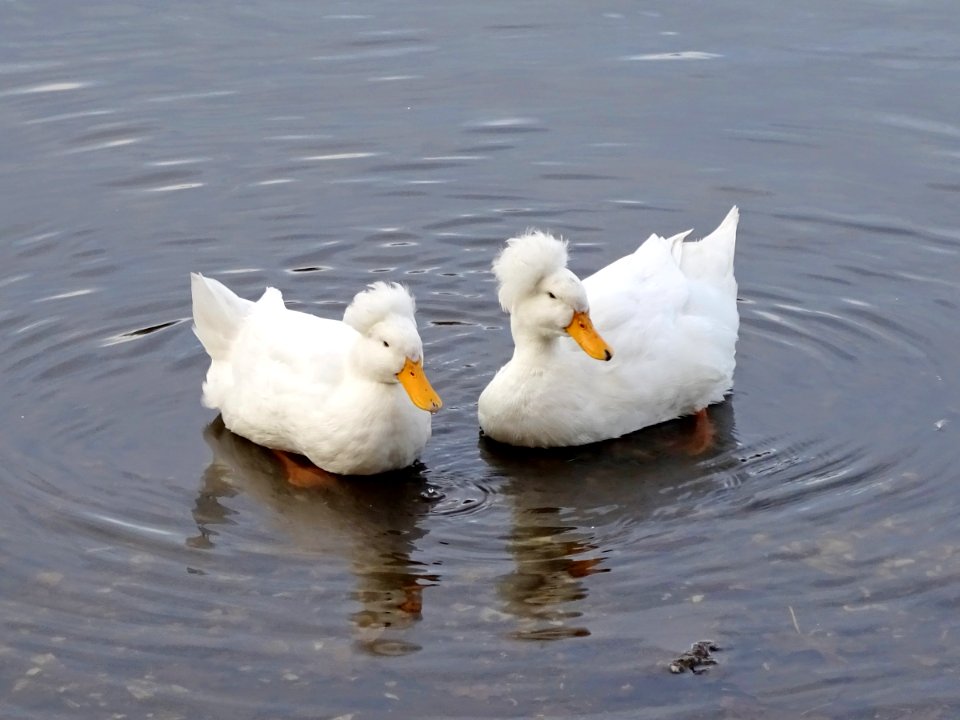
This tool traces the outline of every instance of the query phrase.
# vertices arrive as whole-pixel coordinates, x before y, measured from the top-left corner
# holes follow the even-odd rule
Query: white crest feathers
[[[540,281],[549,275],[566,267],[568,258],[566,241],[537,230],[528,230],[524,235],[507,240],[506,246],[493,262],[493,271],[499,282],[498,296],[502,309],[509,313],[516,302],[524,296],[533,292]]]
[[[369,284],[367,289],[357,294],[344,313],[343,321],[362,334],[367,334],[374,325],[393,315],[405,317],[415,322],[415,301],[407,288],[399,284],[379,281]]]

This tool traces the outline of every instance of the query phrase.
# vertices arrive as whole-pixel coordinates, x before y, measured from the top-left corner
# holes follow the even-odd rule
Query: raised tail
[[[239,297],[220,282],[197,273],[191,273],[191,284],[194,332],[213,361],[226,360],[233,341],[242,322],[255,303]]]
[[[733,277],[736,236],[739,218],[739,210],[735,205],[716,229],[700,241],[684,243],[680,263],[681,269],[688,278],[708,281],[713,280],[719,281]]]

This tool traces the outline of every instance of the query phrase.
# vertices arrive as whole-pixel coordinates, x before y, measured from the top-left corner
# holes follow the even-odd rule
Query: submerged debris
[[[711,640],[694,642],[691,649],[670,663],[669,668],[670,672],[676,674],[682,673],[688,670],[695,674],[699,674],[707,671],[705,666],[716,665],[717,661],[709,654],[722,649]]]

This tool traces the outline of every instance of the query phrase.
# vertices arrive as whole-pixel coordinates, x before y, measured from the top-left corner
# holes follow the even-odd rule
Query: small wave
[[[720,58],[724,55],[699,51],[676,51],[678,52],[655,53],[634,55],[626,56],[622,59],[626,61],[663,61],[686,60],[707,60]]]

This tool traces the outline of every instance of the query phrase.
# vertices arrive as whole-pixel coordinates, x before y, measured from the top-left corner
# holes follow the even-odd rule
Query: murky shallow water
[[[744,0],[716,6],[584,4],[267,3],[186,5],[6,2],[0,27],[0,399],[0,604],[0,705],[4,717],[312,718],[433,717],[955,717],[960,705],[958,490],[958,164],[956,9],[950,1],[817,3],[800,10]],[[718,442],[703,456],[685,453],[692,428],[680,421],[595,447],[552,453],[508,453],[477,438],[475,397],[511,349],[487,267],[503,239],[534,224],[571,238],[574,269],[586,274],[629,250],[648,233],[712,229],[734,202],[743,210],[737,261],[743,323],[734,396],[712,411]],[[227,433],[198,402],[206,360],[187,323],[189,270],[216,275],[247,297],[274,283],[302,308],[337,316],[356,289],[376,277],[404,280],[417,295],[430,375],[446,403],[420,467],[394,478],[314,492],[287,488],[263,451]],[[666,663],[704,637],[723,646],[708,674],[671,676]]]

